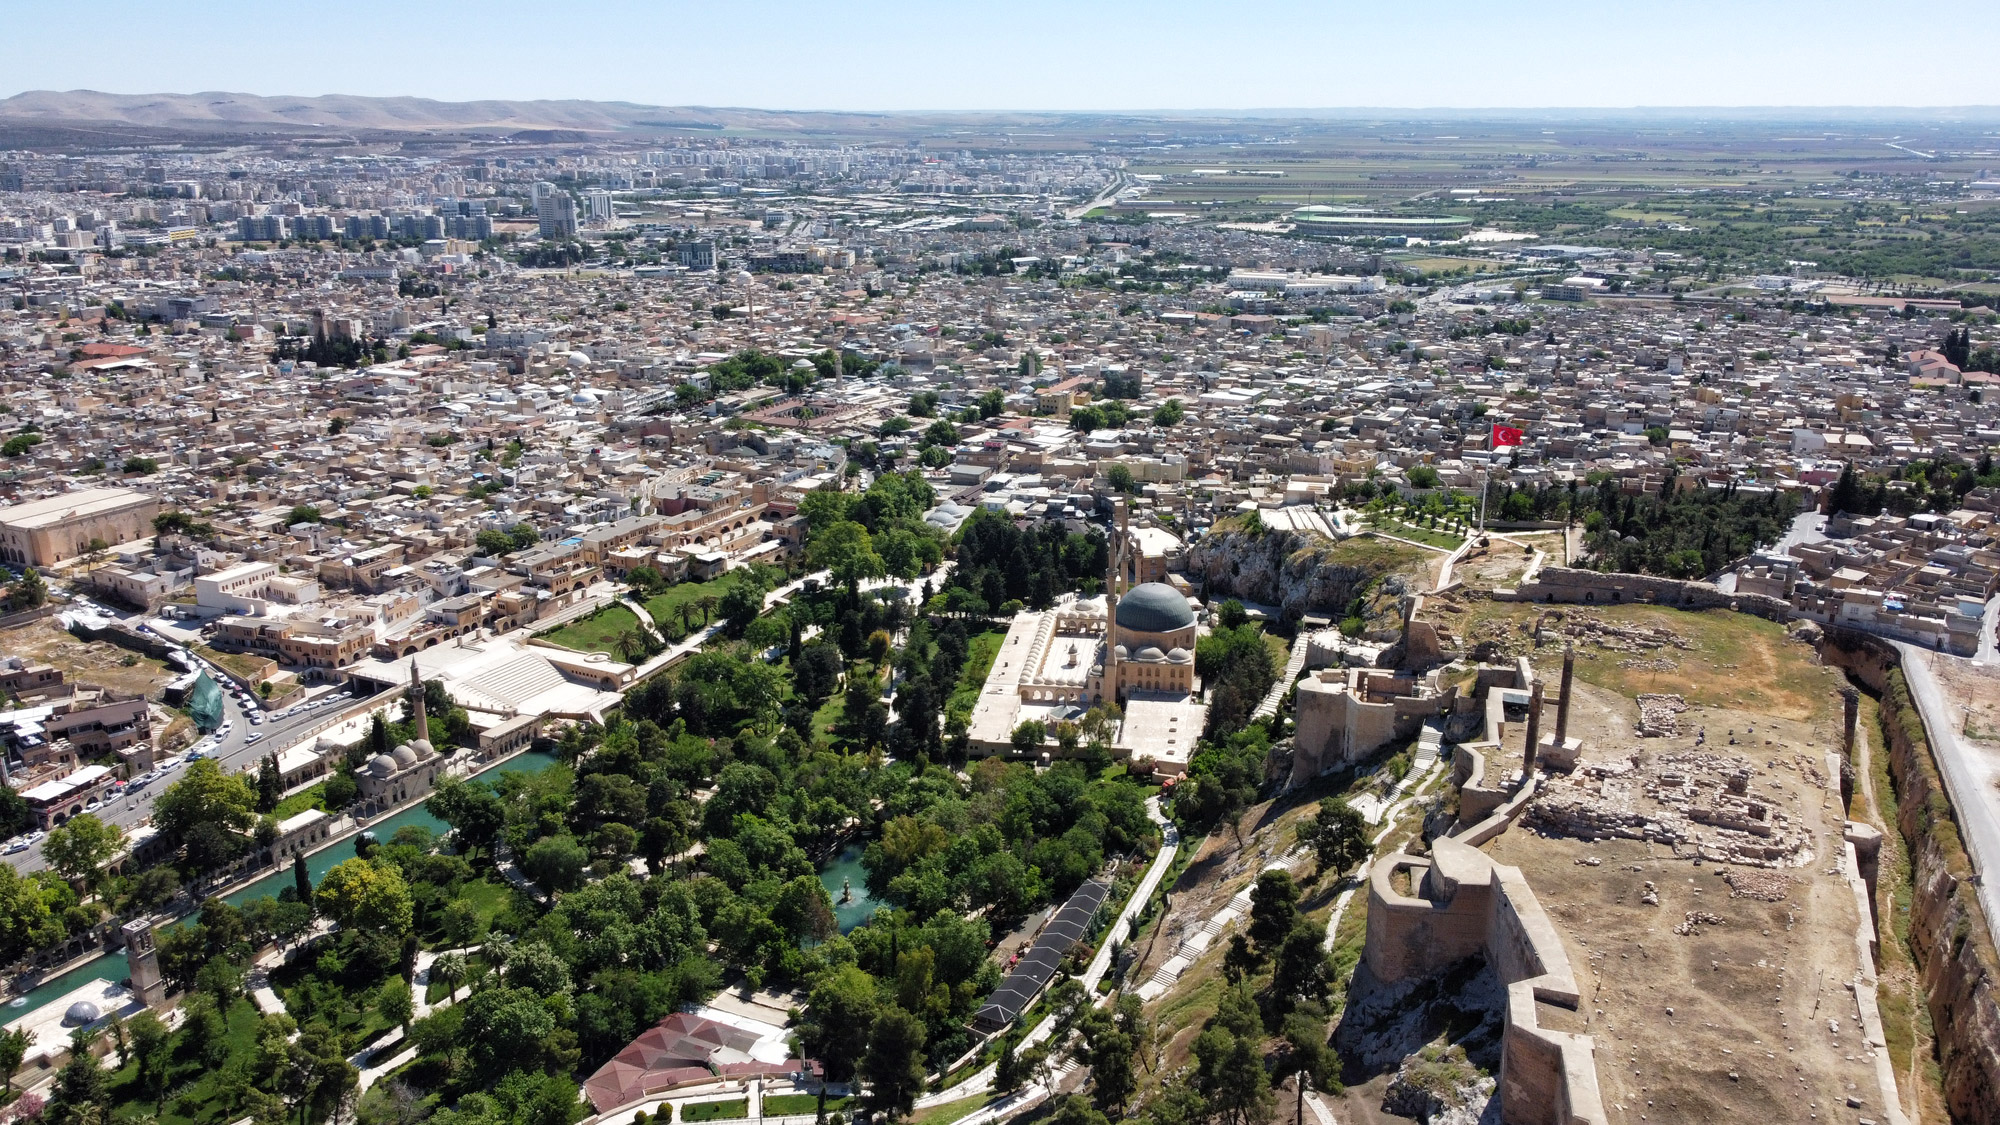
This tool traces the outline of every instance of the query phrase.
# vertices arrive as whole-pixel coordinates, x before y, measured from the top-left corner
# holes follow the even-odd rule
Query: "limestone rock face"
[[[1248,602],[1281,607],[1284,617],[1292,621],[1309,612],[1342,616],[1349,605],[1378,575],[1367,569],[1334,561],[1328,557],[1335,545],[1321,538],[1290,531],[1271,531],[1255,534],[1234,530],[1206,536],[1187,550],[1187,565],[1190,575],[1202,578],[1207,600],[1212,603],[1232,597]]]

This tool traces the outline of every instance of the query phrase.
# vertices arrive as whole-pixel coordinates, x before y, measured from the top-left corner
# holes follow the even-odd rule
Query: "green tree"
[[[543,837],[530,846],[521,862],[522,871],[546,892],[555,893],[572,890],[581,885],[583,874],[589,858],[587,850],[567,833]]]
[[[0,1031],[0,1074],[4,1074],[5,1093],[10,1097],[13,1093],[12,1081],[24,1059],[27,1048],[31,1045],[32,1036],[24,1029]]]
[[[154,803],[154,822],[165,839],[181,847],[189,863],[203,870],[238,855],[248,842],[244,836],[255,823],[256,795],[249,782],[240,775],[224,771],[219,762],[212,758],[199,760],[187,767],[181,779],[163,791]]]
[[[375,1012],[384,1020],[399,1027],[407,1038],[414,1007],[411,986],[399,976],[392,975],[381,987],[374,1001]]]
[[[1291,930],[1298,915],[1297,890],[1288,872],[1282,868],[1271,868],[1260,873],[1252,889],[1249,936],[1255,943],[1260,957],[1270,957]]]
[[[469,964],[463,953],[453,952],[439,954],[433,961],[429,971],[431,979],[447,984],[449,1000],[455,1003],[457,986],[467,980],[469,973]]]
[[[806,555],[808,567],[813,570],[828,570],[836,583],[842,584],[881,576],[887,571],[884,562],[876,551],[868,530],[858,522],[842,521],[812,535],[808,541]]]
[[[51,830],[43,844],[43,856],[49,865],[72,882],[82,882],[88,890],[95,892],[101,879],[103,865],[119,854],[124,840],[123,828],[105,822],[93,813],[81,813]]]
[[[47,588],[44,579],[33,565],[23,567],[22,578],[14,586],[9,595],[10,606],[15,609],[38,608],[47,602]]]
[[[1339,798],[1328,797],[1322,800],[1314,817],[1300,822],[1297,830],[1300,841],[1313,847],[1318,872],[1344,872],[1366,859],[1371,849],[1366,833],[1367,823],[1359,812]]]
[[[872,1027],[878,1011],[875,981],[865,972],[853,964],[830,969],[819,978],[812,990],[801,1030],[801,1042],[808,1054],[822,1061],[828,1081],[845,1082],[852,1078],[867,1046],[866,1038],[856,1033],[856,1029]]]
[[[468,855],[481,851],[489,851],[505,825],[506,807],[490,786],[481,781],[470,781],[457,778],[442,778],[425,804],[426,811],[451,826],[461,847]]]
[[[1428,465],[1419,464],[1410,468],[1406,475],[1411,487],[1427,490],[1436,488],[1441,480],[1436,469]]]
[[[413,902],[410,888],[397,868],[390,864],[357,857],[337,864],[323,877],[316,893],[316,904],[320,914],[349,930],[399,938],[411,928],[413,916]]]
[[[868,1083],[867,1102],[870,1108],[891,1118],[906,1116],[912,1111],[916,1097],[923,1092],[926,1071],[924,1051],[926,1033],[923,1021],[900,1007],[889,1006],[877,1015],[869,1031],[867,1049],[859,1068],[860,1075]]]
[[[1153,424],[1164,427],[1178,426],[1185,418],[1185,409],[1179,399],[1173,398],[1163,403],[1154,410],[1152,416]]]
[[[1124,494],[1135,493],[1138,489],[1135,478],[1129,467],[1121,463],[1112,463],[1106,471],[1107,482],[1114,491]]]

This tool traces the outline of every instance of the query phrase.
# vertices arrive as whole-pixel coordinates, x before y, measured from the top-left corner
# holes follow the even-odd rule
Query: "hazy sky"
[[[0,91],[85,88],[124,93],[230,91],[277,95],[413,95],[440,99],[565,98],[796,109],[1128,109],[1419,106],[2000,105],[2000,73],[1990,49],[2000,38],[2000,1],[1938,0],[1917,7],[1843,0],[1708,0],[1462,3],[1457,0],[1250,3],[889,0],[873,3],[809,3],[784,0],[551,0],[272,2],[213,0],[181,6],[113,0],[81,4],[12,0],[3,4],[6,44]]]

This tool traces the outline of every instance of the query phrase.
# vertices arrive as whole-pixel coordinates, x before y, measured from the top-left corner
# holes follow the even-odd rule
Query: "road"
[[[1827,516],[1817,512],[1806,512],[1796,516],[1787,532],[1771,546],[1762,550],[1766,553],[1777,554],[1787,554],[1793,545],[1824,541]],[[1736,593],[1736,577],[1733,568],[1725,571],[1715,577],[1714,584],[1725,593]]]
[[[2000,932],[2000,884],[1988,877],[2000,862],[2000,794],[1994,787],[2000,780],[2000,762],[1992,755],[1964,745],[1958,736],[1960,715],[1954,713],[1932,674],[1932,661],[1954,659],[1900,641],[1892,642],[1902,655],[1902,665],[1913,699],[1920,709],[1975,873],[1975,888],[1990,931]]]
[[[224,725],[227,729],[213,755],[228,772],[255,771],[257,762],[266,754],[286,749],[304,737],[305,733],[340,712],[343,708],[322,706],[291,715],[258,711],[264,721],[252,723],[252,709],[226,689],[233,683],[219,675],[215,676],[223,687]],[[178,770],[163,775],[144,787],[113,798],[94,812],[101,819],[129,831],[150,821],[154,798],[177,778]],[[45,868],[39,840],[27,849],[4,857],[18,872],[26,873]],[[375,703],[395,698],[401,693],[393,690],[375,697]],[[339,703],[351,706],[359,701],[333,695]],[[144,617],[136,614],[125,621],[136,626]],[[253,733],[262,736],[253,744],[248,740]]]
[[[1080,219],[1095,209],[1109,205],[1115,201],[1120,191],[1130,185],[1122,171],[1113,183],[1089,202],[1077,207],[1065,209],[1063,213],[1066,219]]]

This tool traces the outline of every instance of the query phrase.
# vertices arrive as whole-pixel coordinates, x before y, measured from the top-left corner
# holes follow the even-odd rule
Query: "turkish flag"
[[[1520,446],[1525,432],[1521,429],[1493,424],[1490,445],[1495,449],[1505,446]]]

